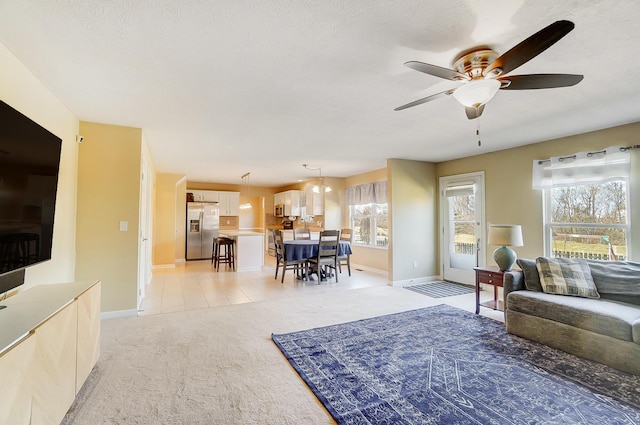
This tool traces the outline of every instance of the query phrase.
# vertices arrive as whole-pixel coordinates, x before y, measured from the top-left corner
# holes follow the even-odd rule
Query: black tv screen
[[[61,148],[61,139],[5,103],[0,100],[0,294],[4,293],[23,282],[15,277],[23,275],[25,267],[51,259],[56,198]]]

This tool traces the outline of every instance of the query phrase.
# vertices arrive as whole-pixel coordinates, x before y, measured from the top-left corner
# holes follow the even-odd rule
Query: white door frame
[[[448,244],[450,235],[449,224],[448,201],[445,194],[445,189],[452,184],[472,181],[476,184],[475,199],[475,211],[477,244],[476,245],[476,266],[484,266],[486,262],[486,255],[484,254],[486,247],[485,202],[485,180],[484,171],[440,177],[439,182],[440,204],[439,222],[440,230],[440,249],[441,267],[440,272],[443,279],[468,284],[475,284],[475,272],[471,269],[467,270],[455,269],[449,267],[450,262],[449,249]]]
[[[150,212],[151,194],[151,180],[148,171],[148,166],[145,158],[143,157],[141,163],[141,177],[140,185],[141,189],[140,196],[140,220],[138,260],[138,278],[137,307],[140,308],[142,302],[145,297],[145,289],[151,278],[151,255],[150,226],[151,216]]]

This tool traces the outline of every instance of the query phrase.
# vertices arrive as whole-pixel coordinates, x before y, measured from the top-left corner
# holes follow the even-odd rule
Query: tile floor
[[[151,283],[146,288],[146,295],[142,303],[139,315],[150,315],[216,307],[275,299],[308,296],[318,293],[346,291],[356,289],[388,286],[387,275],[360,270],[352,265],[352,276],[348,275],[345,266],[337,284],[334,279],[318,284],[318,280],[308,281],[297,280],[291,270],[286,271],[284,283],[280,283],[281,271],[279,271],[278,280],[274,279],[275,261],[273,257],[266,255],[265,265],[261,271],[249,272],[234,272],[221,269],[216,273],[209,260],[191,261],[172,268],[154,269]],[[441,298],[437,300],[470,311],[475,311],[475,296],[474,293],[452,297]],[[481,314],[503,321],[503,313],[482,307]],[[484,290],[481,295],[481,301],[489,300],[492,296],[492,291]],[[388,287],[392,290],[406,290],[400,287]],[[417,297],[426,297],[425,295],[414,293]]]

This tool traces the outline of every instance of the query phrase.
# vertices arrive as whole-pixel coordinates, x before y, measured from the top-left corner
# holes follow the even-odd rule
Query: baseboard
[[[379,274],[384,274],[382,275],[389,273],[385,270],[383,270],[370,267],[352,263],[351,266],[352,270],[359,270],[357,269],[364,271],[371,272]],[[343,270],[345,267],[343,263],[343,265]]]
[[[428,276],[424,277],[414,278],[408,279],[395,281],[391,281],[390,284],[392,286],[404,286],[417,284],[422,283],[426,283],[435,281],[442,280],[440,276]]]
[[[167,269],[174,268],[177,266],[174,264],[163,264],[159,265],[154,265],[153,264],[152,269]]]
[[[133,309],[129,310],[123,310],[117,311],[103,312],[99,315],[101,320],[106,320],[118,318],[130,317],[134,317],[138,315],[138,311],[136,309]]]

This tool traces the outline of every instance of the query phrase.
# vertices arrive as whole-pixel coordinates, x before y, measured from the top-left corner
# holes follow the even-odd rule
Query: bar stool
[[[221,263],[228,264],[235,272],[235,240],[231,238],[223,237],[218,237],[213,239],[212,262],[216,271],[219,271],[219,267]]]

